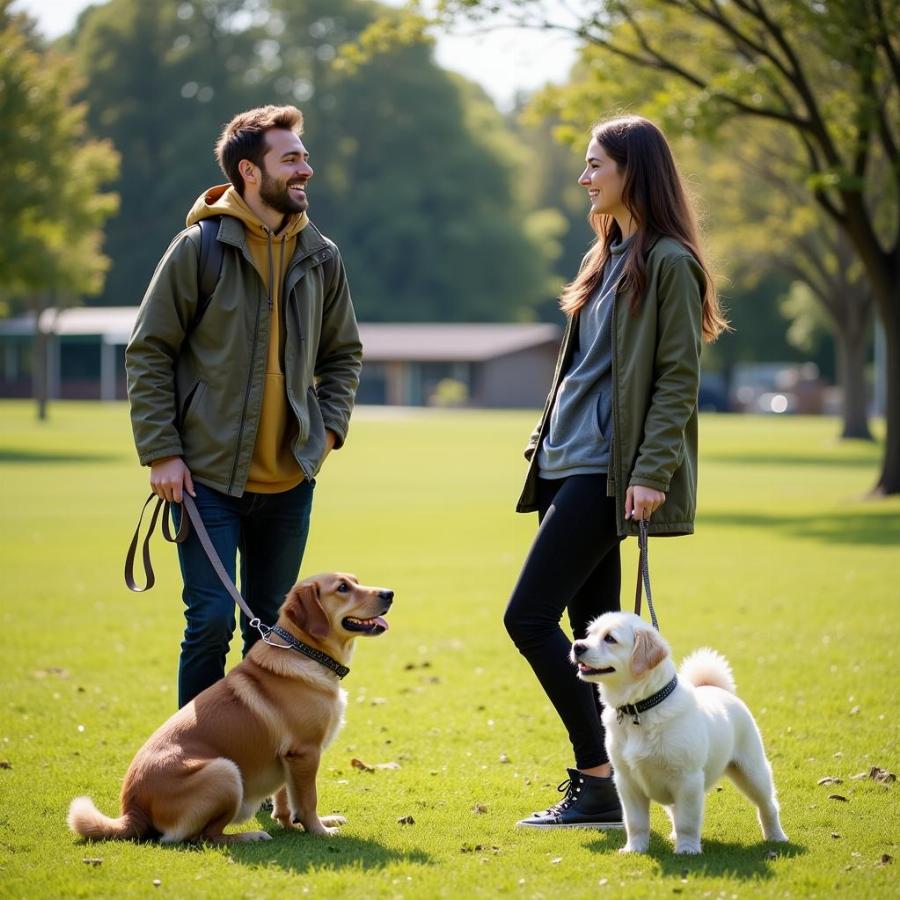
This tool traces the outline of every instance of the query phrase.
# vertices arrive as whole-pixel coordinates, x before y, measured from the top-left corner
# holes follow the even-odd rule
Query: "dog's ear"
[[[668,647],[655,630],[642,629],[635,630],[635,638],[630,663],[632,673],[635,677],[639,677],[656,666],[663,661],[668,653]]]
[[[285,607],[285,614],[300,628],[315,638],[324,638],[330,630],[330,623],[320,600],[318,584],[314,581],[295,585],[289,593]]]

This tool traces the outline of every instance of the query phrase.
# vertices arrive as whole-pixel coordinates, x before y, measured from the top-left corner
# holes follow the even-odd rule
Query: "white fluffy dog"
[[[772,774],[755,721],[745,704],[735,696],[735,685],[729,665],[721,655],[709,649],[698,650],[684,661],[677,676],[669,646],[653,627],[632,613],[606,613],[592,622],[586,638],[573,643],[571,657],[582,680],[599,683],[607,750],[624,813],[627,841],[621,852],[647,852],[649,844],[649,807],[651,799],[664,805],[672,822],[676,854],[700,854],[704,794],[725,774],[757,806],[764,839],[782,842],[788,840],[781,827]]]

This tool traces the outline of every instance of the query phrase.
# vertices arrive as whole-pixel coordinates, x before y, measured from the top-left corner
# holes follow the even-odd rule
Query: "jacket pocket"
[[[202,393],[205,391],[206,383],[202,381],[197,381],[191,388],[182,404],[177,423],[178,430],[182,431],[192,409],[195,409]]]
[[[612,410],[611,398],[608,392],[602,392],[598,397],[596,403],[596,423],[600,436],[607,441],[611,438]]]

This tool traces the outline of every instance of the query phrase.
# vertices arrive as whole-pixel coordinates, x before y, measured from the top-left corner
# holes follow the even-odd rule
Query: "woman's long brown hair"
[[[600,123],[592,129],[592,138],[597,140],[624,176],[622,202],[631,214],[637,229],[624,269],[622,285],[629,295],[632,314],[636,313],[647,285],[646,256],[653,243],[661,237],[670,237],[682,244],[694,257],[706,275],[702,299],[702,335],[708,343],[730,327],[721,309],[713,280],[703,258],[696,219],[665,137],[653,123],[639,116],[624,116]],[[569,315],[576,313],[596,291],[610,256],[610,245],[622,241],[622,233],[616,220],[610,215],[591,212],[589,222],[597,237],[574,280],[565,286],[560,298],[561,308]]]

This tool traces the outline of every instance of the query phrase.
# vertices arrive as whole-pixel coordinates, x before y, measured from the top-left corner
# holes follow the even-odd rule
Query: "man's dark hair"
[[[239,161],[246,159],[263,168],[263,160],[268,148],[265,136],[270,129],[281,129],[303,134],[303,113],[294,106],[283,106],[266,105],[236,115],[225,127],[216,146],[216,158],[223,172],[241,196],[244,192],[244,181],[239,171]]]

